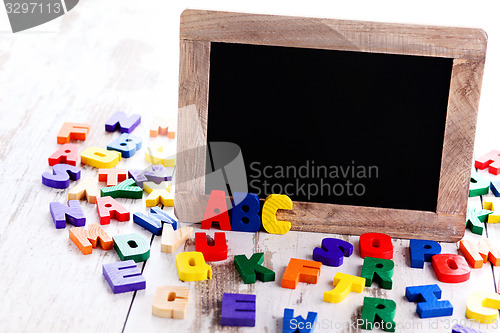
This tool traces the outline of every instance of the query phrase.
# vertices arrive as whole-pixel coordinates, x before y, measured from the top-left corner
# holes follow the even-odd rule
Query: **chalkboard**
[[[175,184],[175,212],[180,220],[187,222],[201,222],[210,192],[214,188],[226,190],[227,204],[230,210],[232,193],[243,190],[257,193],[263,201],[269,193],[286,194],[293,200],[293,209],[277,211],[276,219],[291,222],[291,230],[354,234],[381,232],[394,237],[458,241],[464,235],[476,122],[487,41],[486,33],[479,29],[410,25],[404,24],[192,10],[185,10],[181,16],[180,34],[179,97],[177,157]],[[246,175],[233,171],[238,163],[243,164]]]
[[[258,193],[262,199],[273,193],[287,194],[292,200],[362,206],[436,211],[443,142],[453,59],[446,58],[385,54],[213,42],[211,46],[207,141],[211,142],[224,141],[239,145],[245,162],[249,192]],[[213,189],[206,182],[206,194]]]

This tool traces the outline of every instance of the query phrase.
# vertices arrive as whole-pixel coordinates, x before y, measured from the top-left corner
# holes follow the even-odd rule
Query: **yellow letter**
[[[91,147],[84,150],[81,154],[81,163],[89,165],[98,168],[106,168],[108,169],[116,166],[121,159],[121,153],[114,151],[106,150],[101,148],[95,147]]]
[[[176,159],[175,155],[171,156],[168,156],[166,152],[162,151],[164,150],[163,146],[149,146],[146,150],[145,156],[145,160],[150,163],[155,165],[160,164],[164,165],[166,167],[175,167],[176,165]]]
[[[360,293],[364,290],[365,286],[365,278],[360,277],[337,272],[335,276],[333,281],[333,285],[335,288],[330,291],[324,292],[323,301],[333,303],[339,303],[343,301],[350,292],[355,292]]]
[[[468,297],[466,304],[466,317],[473,320],[478,321],[481,323],[493,323],[497,318],[500,307],[500,295],[493,292],[480,291],[476,291]]]
[[[286,209],[291,210],[293,207],[293,202],[287,195],[271,194],[266,199],[263,206],[262,211],[262,224],[264,228],[268,233],[275,234],[285,234],[289,231],[291,227],[291,223],[288,221],[278,221],[276,218],[276,213],[278,209]]]
[[[176,255],[176,265],[180,281],[201,281],[212,278],[212,270],[210,266],[205,262],[203,254],[200,252],[183,252]]]

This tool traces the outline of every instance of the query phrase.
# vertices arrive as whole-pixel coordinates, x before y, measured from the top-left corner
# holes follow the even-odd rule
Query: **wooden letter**
[[[92,248],[96,248],[98,244],[100,245],[103,250],[110,250],[113,246],[113,239],[107,235],[100,225],[96,224],[90,225],[88,231],[83,227],[74,227],[69,229],[69,237],[81,251],[84,255],[92,253]]]
[[[95,204],[100,194],[98,186],[98,180],[94,176],[90,178],[85,178],[79,181],[79,183],[72,188],[68,193],[68,200],[80,200],[85,196],[88,202]]]
[[[112,290],[114,294],[132,291],[141,290],[146,288],[146,281],[142,275],[136,264],[133,260],[129,260],[115,263],[105,264],[102,266],[103,270],[103,274],[105,277]]]
[[[359,241],[360,255],[362,258],[369,257],[384,259],[393,259],[393,247],[391,237],[385,234],[379,233],[366,233],[361,235]]]
[[[108,132],[113,132],[117,129],[119,129],[121,133],[130,133],[140,124],[141,120],[141,116],[137,114],[134,114],[129,117],[126,116],[125,112],[118,111],[111,116],[105,123],[105,130]]]
[[[424,268],[424,262],[430,262],[433,255],[440,254],[441,252],[441,245],[435,241],[429,240],[423,240],[412,239],[410,242],[410,248],[409,246],[411,266],[413,268]]]
[[[229,218],[227,205],[226,200],[225,192],[218,190],[213,190],[210,195],[205,211],[203,219],[201,226],[202,229],[210,229],[213,222],[218,223],[221,230],[231,231],[231,224]]]
[[[224,293],[222,299],[221,322],[221,326],[238,326],[253,327],[255,326],[256,306],[256,295]]]
[[[129,158],[135,155],[136,151],[142,147],[142,139],[139,137],[131,135],[126,132],[119,137],[115,140],[110,143],[107,147],[108,150],[114,150],[120,152],[123,158]]]
[[[349,293],[353,292],[362,293],[365,287],[365,278],[360,277],[338,272],[334,276],[333,285],[335,288],[330,291],[324,292],[323,301],[333,303],[340,303],[346,298]]]
[[[128,172],[124,169],[118,169],[112,168],[114,169],[99,169],[98,172],[98,178],[100,182],[106,182],[106,186],[109,187],[118,185],[118,183],[128,179]]]
[[[206,233],[195,233],[195,250],[202,253],[206,261],[219,261],[227,259],[227,255],[228,249],[226,240],[225,233],[221,232],[216,232],[214,235],[213,245],[210,245],[208,242]]]
[[[500,174],[500,151],[495,150],[491,150],[490,152],[482,156],[475,161],[475,168],[482,170],[488,168],[489,173],[496,175]]]
[[[201,281],[212,278],[212,269],[205,261],[202,253],[198,252],[183,252],[176,255],[176,266],[180,280],[185,281]]]
[[[288,265],[286,270],[282,279],[282,287],[284,288],[295,289],[299,281],[307,283],[316,284],[321,270],[322,263],[314,261],[291,258]]]
[[[176,165],[176,159],[175,155],[171,155],[171,156],[165,152],[164,151],[164,147],[162,146],[149,146],[146,150],[145,156],[145,160],[150,163],[153,164],[161,164],[166,167],[175,167]]]
[[[482,323],[490,324],[496,321],[498,316],[498,310],[500,310],[500,295],[493,292],[480,291],[476,291],[468,297],[466,305],[466,317],[475,321]]]
[[[483,267],[481,266],[489,260],[494,266],[500,266],[500,250],[491,240],[486,238],[482,238],[477,242],[470,240],[461,240],[459,248],[468,262],[474,269]]]
[[[392,289],[392,277],[394,273],[394,263],[392,260],[376,258],[369,257],[365,257],[362,269],[361,276],[366,279],[366,286],[369,287],[371,286],[373,281],[376,281],[381,288],[388,289]]]
[[[363,303],[361,320],[362,322],[360,329],[372,330],[374,327],[376,322],[380,322],[382,330],[389,332],[395,332],[396,326],[394,320],[396,309],[396,304],[393,300],[387,299],[382,299],[369,297],[365,297]]]
[[[459,283],[467,281],[470,277],[471,268],[464,257],[454,254],[437,254],[432,257],[432,265],[437,277],[439,281],[449,283]]]
[[[446,300],[442,301],[439,301],[442,293],[441,290],[437,284],[430,285],[426,285],[407,287],[405,297],[411,302],[418,302],[416,311],[420,318],[427,318],[447,316],[451,316],[453,313],[453,307],[450,302]]]
[[[130,212],[123,206],[111,197],[102,197],[97,199],[97,209],[101,224],[109,224],[111,219],[114,218],[121,222],[128,221],[130,220]]]
[[[149,194],[146,200],[146,207],[152,207],[156,206],[160,203],[167,207],[174,207],[174,193],[175,191],[173,187],[170,182],[163,182],[159,184],[155,184],[154,182],[143,182],[143,189]]]
[[[70,223],[76,227],[80,227],[85,226],[86,220],[85,216],[81,207],[78,200],[71,200],[68,202],[68,206],[58,202],[50,202],[49,208],[54,224],[57,229],[63,229],[66,227],[66,223]]]
[[[101,148],[95,147],[90,147],[86,149],[81,153],[81,163],[98,168],[111,168],[117,165],[121,159],[121,155],[119,152],[107,150]]]
[[[153,315],[166,318],[184,319],[186,314],[189,298],[190,290],[184,287],[176,286],[170,286],[166,285],[157,288],[153,299],[152,310]]]
[[[286,209],[290,210],[293,209],[293,202],[288,196],[279,194],[270,194],[266,199],[263,206],[262,211],[262,224],[264,228],[268,233],[275,234],[285,234],[289,231],[291,227],[291,223],[288,221],[278,221],[276,217],[276,212],[280,209]]]
[[[63,144],[68,143],[72,140],[86,140],[86,138],[90,128],[90,124],[74,123],[63,123],[63,124],[57,136],[57,144]]]
[[[49,166],[52,166],[56,164],[67,164],[75,166],[77,161],[78,155],[78,146],[75,144],[71,144],[67,143],[58,149],[55,153],[51,155],[48,159]]]
[[[484,197],[483,200],[483,209],[493,211],[493,213],[489,214],[487,218],[487,222],[490,223],[499,223],[500,221],[500,198],[498,197]]]
[[[193,235],[193,227],[183,227],[176,230],[168,226],[164,227],[168,230],[163,230],[162,234],[161,245],[161,252],[172,253],[182,244],[190,237]]]
[[[136,262],[140,262],[144,261],[148,259],[150,255],[150,245],[148,241],[142,236],[136,233],[131,233],[133,234],[117,235],[113,236],[114,248],[122,261],[130,260],[134,260]]]

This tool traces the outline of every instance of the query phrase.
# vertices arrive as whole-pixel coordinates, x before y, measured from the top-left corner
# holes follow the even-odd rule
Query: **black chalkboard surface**
[[[225,141],[239,144],[245,162],[249,192],[258,193],[261,199],[272,193],[286,194],[295,201],[430,211],[436,211],[444,134],[453,59],[449,58],[286,47],[212,42],[210,53],[210,73],[207,142]],[[207,182],[206,193],[212,191]]]

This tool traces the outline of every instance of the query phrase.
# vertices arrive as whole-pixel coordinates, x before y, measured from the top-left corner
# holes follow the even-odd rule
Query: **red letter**
[[[121,222],[130,220],[130,212],[124,207],[119,203],[111,197],[102,197],[97,199],[97,209],[100,220],[101,225],[104,224],[109,224],[111,218],[114,218]]]
[[[65,144],[53,154],[49,157],[48,161],[50,166],[57,164],[66,164],[76,166],[77,159],[78,153],[78,146],[75,144]]]
[[[206,208],[201,226],[202,229],[210,229],[213,222],[218,222],[221,230],[231,231],[231,226],[228,214],[227,207],[225,192],[220,190],[213,190],[210,195]]]
[[[360,236],[359,242],[360,250],[360,254],[362,258],[369,257],[384,259],[393,259],[393,247],[391,237],[385,234],[377,233],[365,233]]]
[[[432,256],[432,265],[435,272],[439,281],[449,283],[459,283],[464,282],[468,280],[470,276],[471,269],[465,258],[456,254],[448,254],[440,254]]]

